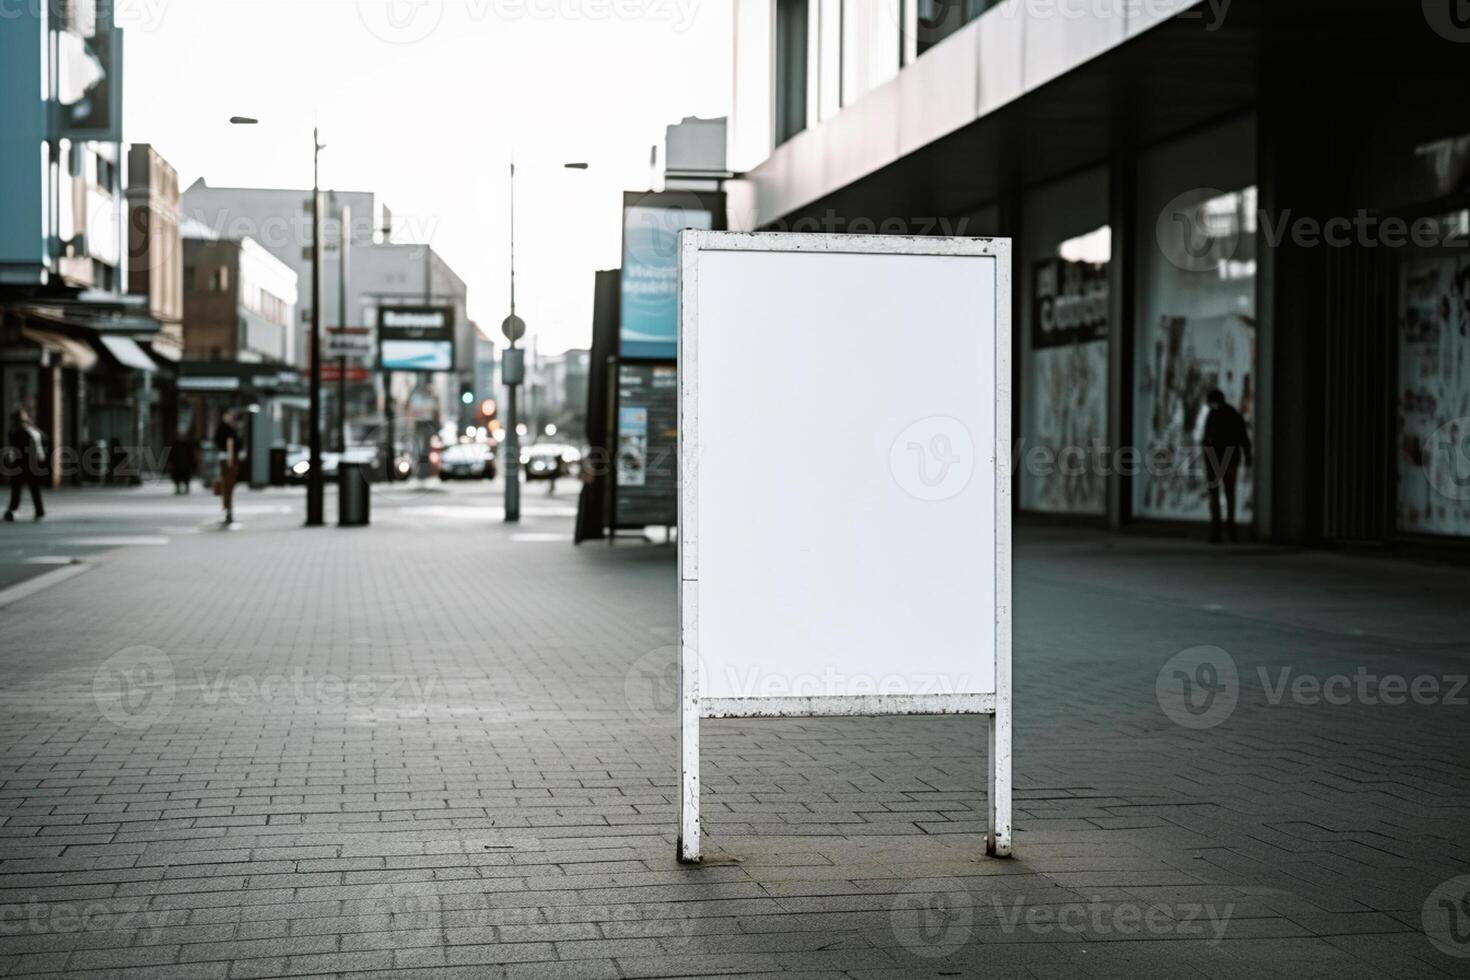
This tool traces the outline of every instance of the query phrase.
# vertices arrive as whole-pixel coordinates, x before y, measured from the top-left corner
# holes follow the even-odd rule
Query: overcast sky
[[[683,116],[725,116],[730,102],[731,16],[728,0],[117,0],[117,19],[125,34],[125,139],[151,143],[178,169],[184,187],[201,176],[214,186],[310,186],[312,122],[322,127],[322,187],[372,191],[393,211],[397,239],[430,241],[468,283],[470,316],[495,337],[507,309],[507,166],[513,152],[517,163],[517,308],[546,353],[589,345],[593,270],[618,266],[621,190],[649,187],[649,147]],[[258,116],[258,127],[231,127],[230,115]],[[566,161],[589,162],[586,172],[563,170]]]

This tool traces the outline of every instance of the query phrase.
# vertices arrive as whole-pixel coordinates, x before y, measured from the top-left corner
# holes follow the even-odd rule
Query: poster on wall
[[[1153,335],[1141,381],[1145,397],[1138,406],[1147,437],[1140,480],[1142,488],[1142,513],[1155,518],[1207,520],[1209,515],[1201,440],[1207,412],[1206,395],[1212,388],[1220,388],[1228,402],[1238,409],[1253,434],[1255,321],[1238,313],[1207,316],[1163,316]],[[1253,513],[1253,472],[1242,468],[1237,489],[1237,521],[1249,524]]]
[[[620,290],[620,357],[633,359],[672,360],[677,356],[677,239],[682,229],[708,230],[722,226],[723,195],[686,192],[626,193],[624,197],[622,259]]]
[[[674,526],[677,522],[677,454],[678,392],[676,367],[671,364],[624,364],[617,366],[617,449],[613,483],[612,522],[614,527]]]
[[[1052,258],[1033,266],[1031,330],[1033,389],[1027,451],[1038,450],[1023,479],[1023,505],[1030,510],[1059,513],[1103,514],[1106,506],[1106,484],[1101,467],[1095,465],[1096,450],[1106,444],[1107,343],[1109,291],[1107,265]]]
[[[618,415],[617,482],[620,487],[641,487],[646,485],[647,465],[648,408],[642,405],[620,407]]]
[[[1405,532],[1470,537],[1470,256],[1446,256],[1405,263],[1400,290],[1397,499],[1397,528]]]

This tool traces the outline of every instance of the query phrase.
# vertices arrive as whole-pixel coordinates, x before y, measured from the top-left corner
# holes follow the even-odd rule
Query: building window
[[[1246,118],[1154,148],[1139,158],[1137,227],[1149,231],[1137,243],[1134,424],[1136,441],[1146,463],[1134,479],[1134,514],[1144,518],[1203,521],[1209,519],[1206,468],[1201,442],[1208,413],[1206,393],[1218,388],[1254,433],[1256,398],[1256,288],[1257,208],[1254,119]],[[1254,468],[1241,468],[1237,486],[1237,520],[1249,526],[1254,514]]]
[[[1470,259],[1463,252],[1470,239],[1470,209],[1439,216],[1438,246],[1409,249],[1400,271],[1398,314],[1397,466],[1396,527],[1404,533],[1470,537],[1470,374],[1464,366],[1470,362]]]
[[[917,0],[917,52],[921,54],[997,4],[1000,0]]]
[[[780,145],[806,128],[807,89],[808,15],[808,0],[778,0],[776,11],[775,65],[776,77],[775,144]]]
[[[209,289],[213,292],[225,292],[229,290],[229,272],[228,267],[220,266],[213,270],[210,277],[210,284]]]
[[[1099,464],[1108,436],[1109,286],[1112,234],[1108,224],[1108,171],[1101,167],[1033,191],[1023,199],[1021,254],[1024,330],[1021,351],[1022,380],[1021,431],[1021,507],[1031,511],[1099,516],[1106,512],[1106,470]]]

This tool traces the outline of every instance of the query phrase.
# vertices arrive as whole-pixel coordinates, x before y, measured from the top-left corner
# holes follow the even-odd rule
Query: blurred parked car
[[[581,454],[575,447],[557,443],[538,443],[523,449],[520,458],[528,480],[541,479],[553,479],[571,475],[581,459]]]
[[[367,465],[370,481],[379,478],[379,452],[377,447],[372,445],[348,446],[345,452],[323,450],[321,456],[324,481],[336,480],[340,461]],[[300,445],[290,445],[287,454],[287,480],[293,484],[305,484],[310,470],[310,458],[308,448]]]
[[[496,475],[496,467],[493,448],[487,443],[460,443],[440,449],[438,459],[440,480],[461,479],[494,479]]]

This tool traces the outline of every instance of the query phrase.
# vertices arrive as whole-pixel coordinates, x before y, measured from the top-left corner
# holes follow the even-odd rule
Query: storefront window
[[[1398,346],[1397,527],[1402,532],[1470,537],[1470,257],[1463,246],[1470,241],[1470,211],[1460,211],[1440,219],[1441,241],[1458,247],[1416,251],[1407,256],[1400,273]]]
[[[1147,519],[1208,520],[1204,455],[1200,443],[1207,414],[1206,394],[1220,388],[1227,402],[1239,410],[1254,436],[1256,391],[1255,264],[1257,203],[1254,182],[1254,121],[1247,118],[1154,150],[1139,160],[1139,242],[1135,358],[1135,438],[1142,455],[1134,481],[1134,513]],[[1239,473],[1236,518],[1249,525],[1254,512],[1254,472],[1244,467]]]
[[[1023,205],[1023,308],[1027,320],[1022,348],[1023,407],[1020,429],[1021,506],[1028,511],[1102,516],[1106,509],[1106,459],[1109,313],[1108,267],[1112,234],[1107,224],[1107,172],[1100,169],[1029,194]]]

